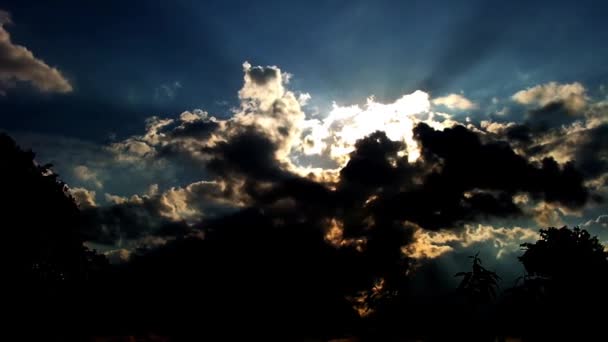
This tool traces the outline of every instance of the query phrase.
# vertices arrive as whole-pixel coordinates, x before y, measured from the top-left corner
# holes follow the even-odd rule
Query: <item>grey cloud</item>
[[[175,81],[175,82],[163,84],[156,88],[154,95],[154,99],[161,102],[174,100],[178,93],[179,89],[181,89],[182,85],[179,81]]]
[[[80,209],[85,209],[94,208],[97,206],[96,199],[96,192],[89,190],[85,188],[74,187],[69,189],[71,195]]]
[[[270,81],[276,79],[280,75],[280,71],[275,67],[270,67],[254,66],[247,70],[247,73],[254,82],[259,85],[264,85]]]
[[[134,195],[128,198],[114,195],[106,194],[106,199],[114,204],[101,207],[88,206],[82,207],[85,220],[83,228],[88,241],[106,244],[114,244],[122,240],[135,241],[145,236],[182,236],[192,231],[201,220],[219,216],[235,210],[240,204],[232,200],[224,185],[213,182],[199,181],[184,187],[173,187],[159,194],[156,187],[152,187],[148,194],[140,195]]]
[[[28,82],[41,91],[48,92],[67,93],[73,90],[72,86],[68,80],[63,76],[59,70],[46,64],[44,61],[35,57],[33,53],[25,47],[14,44],[11,40],[10,34],[6,31],[5,26],[11,22],[9,13],[4,11],[0,10],[0,94],[5,93],[7,89],[15,86],[17,82]]]

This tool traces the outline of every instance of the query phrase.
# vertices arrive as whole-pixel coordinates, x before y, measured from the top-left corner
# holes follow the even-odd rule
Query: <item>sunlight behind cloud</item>
[[[305,133],[302,139],[301,150],[305,155],[327,155],[341,166],[345,165],[348,161],[348,156],[354,149],[356,141],[376,131],[384,131],[390,140],[406,142],[408,158],[410,162],[417,160],[420,154],[417,144],[413,137],[412,129],[418,120],[415,115],[429,111],[430,105],[429,94],[419,90],[411,94],[405,95],[392,103],[385,104],[375,101],[374,97],[369,97],[365,105],[340,106],[334,103],[332,110],[324,119],[311,119],[305,121],[303,130]]]

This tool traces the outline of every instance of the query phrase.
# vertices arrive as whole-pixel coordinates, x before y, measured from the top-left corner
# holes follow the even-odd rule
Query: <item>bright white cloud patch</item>
[[[561,84],[554,82],[550,82],[545,84],[535,86],[518,92],[513,95],[512,99],[520,104],[538,106],[545,106],[551,103],[562,102],[571,112],[577,112],[583,109],[586,105],[587,99],[585,87],[580,83],[576,82],[568,84]]]
[[[449,95],[433,99],[432,102],[435,105],[439,106],[443,106],[453,110],[469,110],[477,108],[476,104],[462,95],[458,94],[449,94]]]
[[[390,140],[406,142],[409,160],[414,162],[420,155],[417,144],[413,138],[413,129],[416,123],[421,121],[416,115],[430,112],[430,103],[428,94],[422,91],[418,91],[403,96],[392,103],[385,104],[377,102],[371,96],[365,105],[340,106],[334,103],[333,108],[325,118],[305,120],[303,128],[304,133],[299,146],[301,151],[307,155],[324,155],[328,156],[342,166],[348,162],[348,156],[354,149],[356,141],[376,131],[384,131]]]
[[[41,91],[46,92],[53,92],[64,93],[71,92],[73,89],[69,81],[62,75],[58,69],[51,67],[41,60],[35,57],[32,52],[25,47],[19,45],[15,45],[11,40],[10,34],[6,31],[4,26],[11,23],[11,18],[8,12],[0,10],[0,94],[5,94],[6,90],[15,86],[17,82],[27,82],[31,84]]]

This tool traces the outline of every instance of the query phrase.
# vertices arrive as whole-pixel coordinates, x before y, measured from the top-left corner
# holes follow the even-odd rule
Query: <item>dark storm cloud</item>
[[[249,76],[256,84],[261,86],[264,85],[270,81],[277,79],[279,75],[279,70],[274,67],[270,67],[254,66],[246,71]]]
[[[431,175],[426,183],[430,186],[439,188],[454,189],[461,192],[466,190],[481,189],[503,191],[509,194],[514,194],[519,191],[526,192],[550,202],[556,202],[574,208],[580,207],[586,202],[588,195],[587,191],[583,184],[583,177],[570,162],[561,167],[551,158],[544,158],[540,164],[532,163],[525,158],[515,153],[506,142],[494,142],[482,143],[478,135],[462,126],[457,126],[441,131],[437,131],[424,124],[419,124],[414,131],[415,137],[421,143],[423,156],[427,160],[440,159],[442,171],[437,177]]]
[[[507,142],[482,139],[479,134],[460,125],[438,132],[422,122],[414,130],[415,137],[421,146],[423,159],[413,164],[408,163],[407,156],[397,154],[405,148],[404,143],[392,141],[382,132],[376,132],[358,141],[348,163],[340,172],[340,180],[335,191],[331,191],[324,185],[288,172],[276,158],[278,145],[270,140],[263,132],[250,128],[236,132],[227,140],[199,149],[206,157],[199,161],[200,165],[225,186],[218,197],[239,198],[250,207],[287,211],[294,217],[301,217],[304,212],[309,220],[321,222],[336,218],[345,223],[344,233],[350,237],[365,238],[363,231],[375,226],[392,226],[396,222],[411,221],[425,229],[454,228],[481,218],[522,216],[523,210],[512,199],[517,193],[526,193],[537,199],[574,209],[582,207],[590,196],[583,183],[583,175],[570,163],[561,166],[549,157],[539,162],[532,162],[514,152]],[[131,227],[151,225],[147,218],[159,215],[161,209],[158,203],[147,200],[142,203],[113,208],[115,215]],[[512,128],[507,135],[522,140],[528,139],[525,127]],[[188,201],[206,200],[196,196]],[[134,228],[132,237],[136,237],[138,228]],[[133,219],[125,212],[132,212]]]
[[[421,122],[414,130],[415,137],[420,143],[424,160],[413,166],[406,163],[400,165],[394,149],[392,154],[383,154],[381,146],[385,145],[385,150],[392,151],[378,137],[366,141],[369,137],[360,141],[358,145],[359,149],[352,153],[350,162],[342,171],[342,186],[340,190],[346,192],[353,191],[350,178],[374,188],[385,188],[369,206],[373,216],[388,219],[412,221],[426,229],[453,228],[480,218],[519,216],[524,212],[513,202],[512,197],[518,193],[528,193],[538,199],[572,208],[579,208],[586,203],[589,195],[583,183],[583,175],[570,163],[560,167],[553,159],[546,158],[539,163],[534,163],[515,153],[506,142],[495,141],[483,143],[478,134],[462,126],[456,126],[439,132]],[[366,151],[374,151],[370,144],[375,145],[375,152],[370,154],[371,158],[358,157]],[[403,180],[417,178],[419,182],[406,185]]]
[[[586,141],[577,147],[577,151],[575,157],[576,162],[583,172],[590,177],[596,177],[608,171],[608,124],[604,124],[590,130],[590,131],[586,133]]]
[[[213,158],[206,164],[210,171],[223,176],[234,174],[258,180],[273,180],[284,177],[285,173],[281,168],[275,157],[278,146],[262,133],[252,129],[246,129],[230,139],[228,142],[219,142],[215,146],[203,149],[203,152],[208,153]]]
[[[166,226],[175,228],[176,224],[168,219],[162,217],[160,203],[156,200],[144,199],[140,202],[129,202],[102,207],[90,208],[82,210],[84,221],[82,230],[86,240],[98,243],[112,245],[122,240],[136,239],[150,234],[154,234],[163,231],[167,231]],[[179,225],[179,229],[174,229],[173,235],[182,235],[187,229],[187,225],[184,223]]]
[[[173,187],[161,193],[156,189],[145,195],[135,195],[129,198],[105,194],[108,200],[113,204],[102,206],[90,205],[86,207],[81,207],[84,219],[83,228],[89,241],[105,244],[113,244],[121,240],[136,240],[146,236],[179,237],[196,230],[202,220],[225,215],[236,210],[238,206],[235,202],[239,195],[231,192],[233,188],[223,187],[215,182],[199,181],[183,187]]]
[[[339,329],[344,321],[329,320],[333,323],[327,327],[325,317],[341,317],[347,320],[357,320],[352,302],[345,299],[369,288],[379,279],[383,280],[383,290],[389,292],[402,287],[412,261],[403,252],[403,247],[414,243],[417,226],[402,221],[411,221],[426,229],[454,228],[482,217],[500,217],[523,214],[510,196],[521,191],[543,199],[577,207],[586,201],[586,193],[575,171],[568,165],[562,167],[548,159],[537,165],[514,153],[506,143],[482,142],[478,134],[462,126],[436,131],[423,123],[415,128],[416,138],[422,147],[424,159],[414,164],[407,164],[407,156],[398,156],[403,144],[389,140],[383,132],[376,132],[358,141],[348,164],[342,169],[340,182],[334,191],[324,185],[283,171],[275,160],[276,146],[267,140],[262,132],[249,129],[208,151],[211,171],[226,178],[241,177],[255,188],[248,207],[231,214],[200,221],[196,226],[206,238],[178,238],[158,248],[139,251],[132,256],[129,269],[138,274],[137,299],[145,306],[150,295],[144,283],[161,284],[165,292],[180,294],[185,290],[180,284],[186,284],[202,294],[191,299],[200,302],[209,318],[216,317],[220,308],[233,304],[254,309],[263,307],[265,318],[297,325],[303,317],[315,317],[324,329]],[[174,296],[156,296],[155,307],[173,311]],[[492,232],[506,238],[527,232],[493,228]],[[331,226],[342,231],[343,237],[329,234]]]
[[[217,130],[219,126],[217,122],[209,121],[198,120],[191,122],[185,123],[180,126],[169,132],[169,135],[174,138],[189,138],[204,139],[208,138],[210,134]]]
[[[536,109],[530,110],[527,115],[528,117],[527,124],[538,130],[546,130],[552,127],[558,127],[562,125],[570,124],[578,118],[571,114],[571,110],[565,102],[561,101],[555,101]]]
[[[345,167],[340,171],[342,188],[346,188],[350,185],[359,185],[365,187],[381,187],[388,184],[395,184],[403,180],[411,169],[406,158],[400,157],[397,154],[405,148],[405,144],[401,142],[390,141],[384,132],[379,131],[357,141],[355,145],[355,151],[351,153],[349,161]],[[392,161],[396,165],[391,165]]]
[[[500,138],[505,140],[529,157],[537,157],[556,153],[569,156],[571,161],[587,180],[600,176],[608,170],[608,124],[603,123],[592,127],[584,127],[585,121],[577,121],[573,116],[569,114],[563,103],[555,102],[531,112],[529,119],[521,124],[511,124],[498,134]],[[585,119],[589,122],[597,119],[597,117],[591,116]]]
[[[504,130],[506,137],[509,141],[514,142],[525,144],[532,142],[533,131],[528,125],[522,124],[516,124]]]

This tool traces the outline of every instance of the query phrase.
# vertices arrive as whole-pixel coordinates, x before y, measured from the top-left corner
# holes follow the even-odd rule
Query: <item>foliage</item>
[[[498,280],[501,278],[494,272],[489,270],[482,266],[482,262],[477,253],[475,256],[469,256],[473,259],[472,270],[468,272],[458,272],[455,276],[463,278],[459,285],[458,290],[462,292],[470,298],[474,303],[483,304],[490,302],[496,298],[496,291],[498,287]]]

